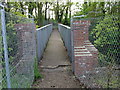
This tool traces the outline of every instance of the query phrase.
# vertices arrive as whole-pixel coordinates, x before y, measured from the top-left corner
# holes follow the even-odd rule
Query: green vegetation
[[[116,67],[120,65],[120,59],[119,61],[120,55],[119,56],[120,51],[119,47],[120,45],[119,41],[120,29],[120,1],[116,2],[91,2],[87,1],[89,2],[84,2],[84,4],[76,3],[76,4],[81,11],[76,12],[75,15],[77,16],[81,15],[85,15],[87,16],[81,19],[84,20],[89,20],[91,23],[89,30],[89,38],[90,40],[95,46],[98,49],[99,53],[99,58],[98,56],[99,64],[100,66],[105,68],[107,70],[103,71],[105,70],[101,68],[101,73],[96,75],[95,79],[92,81],[94,81],[99,85],[105,88],[115,88],[120,86],[119,83],[119,78],[120,78],[118,74],[119,74],[119,70],[114,70],[114,66],[116,66]],[[81,4],[81,8],[80,6]]]
[[[43,77],[40,73],[38,66],[38,62],[37,58],[35,58],[34,67],[34,81],[36,81],[38,79]]]
[[[33,15],[36,25],[38,25],[40,27],[49,23],[52,23],[54,21],[68,25],[70,25],[71,11],[71,6],[74,4],[70,1],[72,0],[66,0],[68,1],[67,3],[59,1],[53,3],[51,2],[6,2],[7,7],[6,10],[7,12],[11,12],[17,15],[23,16],[26,17],[30,17],[30,19]],[[29,14],[26,13],[26,11],[27,9]],[[27,7],[29,8],[26,8]]]
[[[120,63],[119,59],[120,57],[119,52],[120,54],[119,45],[120,45],[119,41],[119,37],[120,31],[119,33],[120,26],[119,28],[120,20],[119,16],[120,14],[120,1],[118,2],[91,2],[87,1],[89,2],[83,2],[85,3],[81,5],[81,8],[79,3],[76,3],[76,4],[81,11],[75,13],[74,15],[85,15],[87,16],[83,18],[92,22],[91,23],[91,24],[89,32],[90,36],[90,40],[95,46],[99,51],[99,59],[100,63],[105,64],[103,65],[107,65],[104,63],[115,63],[119,65]]]
[[[6,23],[6,27],[7,39],[8,51],[9,61],[10,75],[11,79],[10,77],[11,80],[10,80],[12,84],[10,85],[15,88],[16,87],[26,87],[24,86],[28,87],[28,86],[30,87],[31,82],[32,84],[31,80],[33,76],[28,78],[27,76],[18,74],[16,73],[17,71],[16,72],[17,65],[20,59],[21,55],[22,54],[16,55],[21,52],[17,52],[19,51],[19,46],[18,48],[20,41],[19,43],[17,31],[15,29],[15,25],[18,24],[33,23],[33,21],[32,20],[27,18],[23,15],[16,12],[14,14],[10,12],[7,12],[5,13],[6,17],[5,15]],[[2,41],[1,28],[0,29],[0,43],[1,41],[0,46],[0,80],[2,80],[2,83],[1,81],[0,86],[5,88],[7,87],[6,74],[5,65],[5,61],[3,55],[4,57],[3,45],[2,47],[3,42]],[[19,84],[15,82],[20,82]],[[24,81],[26,78],[26,82]],[[30,69],[30,67],[27,68]],[[0,26],[1,27],[1,24]]]
[[[99,51],[99,56],[98,58],[101,66],[109,67],[111,70],[112,66],[116,65],[120,65],[120,59],[119,61],[120,55],[119,56],[120,51],[119,47],[120,45],[119,41],[120,29],[120,1],[118,2],[85,2],[82,4],[78,2],[77,3],[72,3],[71,0],[67,0],[69,1],[67,3],[61,2],[58,1],[54,3],[48,2],[6,2],[6,6],[5,11],[7,11],[6,16],[7,35],[8,47],[8,52],[10,53],[9,58],[10,58],[10,62],[13,62],[15,58],[16,53],[18,49],[18,44],[19,44],[16,30],[14,29],[14,25],[20,23],[30,23],[34,22],[30,19],[25,18],[27,17],[32,18],[33,15],[34,19],[35,24],[36,22],[36,27],[38,28],[46,24],[51,23],[53,23],[55,27],[57,23],[62,23],[66,25],[70,25],[71,13],[71,6],[74,4],[76,5],[79,11],[76,11],[74,15],[73,16],[85,15],[87,16],[81,19],[91,20],[91,24],[89,32],[90,35],[89,36],[90,40],[95,46]],[[118,82],[116,78],[113,76],[111,76],[112,72],[108,72],[108,74],[107,74],[111,80],[109,80],[105,78],[100,79],[97,81],[95,81],[104,87],[108,87],[108,83],[109,84],[114,87],[118,87],[120,85],[118,84],[114,84]],[[43,77],[40,73],[38,67],[38,62],[36,58],[35,57],[34,70],[34,80],[36,80]],[[5,66],[3,61],[3,49],[1,43],[0,44],[0,65]],[[19,81],[23,76],[16,75],[16,77],[17,79],[11,79],[12,83],[15,83],[16,81],[17,80]],[[1,32],[0,30],[0,42],[2,41]],[[29,12],[27,13],[25,13],[24,10],[27,11]],[[5,74],[5,70],[1,71],[4,72],[3,75]],[[108,82],[105,82],[105,80],[108,80]],[[10,14],[13,13],[15,14]],[[1,24],[0,27],[1,29]],[[86,1],[88,0],[84,0]]]
[[[102,54],[104,55],[102,60],[106,60],[107,62],[112,62],[112,64],[114,60],[116,63],[116,64],[120,64],[119,57],[118,53],[120,52],[118,46],[119,48],[120,43],[119,42],[119,37],[118,37],[120,33],[119,30],[119,25],[120,21],[118,17],[119,16],[107,15],[100,21],[99,22],[96,26],[92,31],[91,33],[94,39],[94,44],[98,49],[101,53]],[[106,56],[106,59],[105,58]]]

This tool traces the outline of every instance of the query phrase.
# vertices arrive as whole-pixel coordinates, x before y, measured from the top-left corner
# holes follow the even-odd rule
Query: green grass
[[[17,75],[13,75],[15,76],[11,78],[11,87],[14,88],[22,88],[20,87],[25,88],[30,88],[31,84],[31,77],[23,75],[15,74]]]
[[[34,81],[36,81],[38,79],[43,77],[40,73],[38,67],[37,57],[36,59],[35,57],[34,69]]]
[[[25,88],[30,88],[33,83],[38,79],[42,78],[43,77],[40,73],[39,71],[37,59],[35,57],[34,68],[34,76],[32,75],[33,76],[26,74],[27,75],[23,74],[20,74],[16,73],[16,70],[11,73],[11,78],[10,79],[11,83],[11,87],[14,88],[22,88],[20,87]],[[6,80],[3,80],[1,84],[0,82],[0,90],[3,88],[7,88],[7,84]],[[2,77],[2,72],[0,72],[0,77],[1,75],[0,79],[1,81]]]
[[[29,76],[30,75],[26,75],[18,74],[17,73],[15,74],[10,77],[11,87],[12,88],[30,88],[31,85],[33,80],[33,77]],[[2,82],[2,88],[7,88],[7,82],[5,78]],[[1,90],[1,89],[0,88],[0,90]]]
[[[108,77],[107,72],[105,76],[105,74],[102,74],[102,76],[100,76],[96,79],[98,80],[95,80],[96,83],[104,88],[109,88],[107,87],[112,88],[118,88],[119,87],[120,89],[119,76],[110,75],[112,76],[109,78],[109,87],[108,84]]]
[[[2,80],[2,69],[0,69],[0,81]],[[0,82],[0,89],[1,90],[2,88],[2,82]]]

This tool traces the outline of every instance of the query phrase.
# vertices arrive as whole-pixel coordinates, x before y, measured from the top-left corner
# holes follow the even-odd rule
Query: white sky
[[[77,5],[72,5],[71,10],[73,12],[71,12],[73,16],[74,12],[79,11],[76,6]],[[84,3],[84,0],[72,0],[70,1],[75,3],[78,2],[82,4]]]
[[[73,2],[84,2],[84,0],[70,0]]]
[[[71,14],[73,15],[76,11],[80,11],[81,10],[76,8],[78,7],[74,4],[73,4],[71,8]],[[75,3],[78,2],[82,4],[84,3],[84,0],[71,0],[71,2]],[[51,11],[47,11],[47,19],[49,15],[48,15],[49,13],[51,18],[54,17],[54,13]],[[66,0],[62,1],[64,2]],[[35,15],[35,10],[34,13]],[[53,3],[54,3],[54,2],[53,1]]]
[[[73,4],[71,8],[71,14],[73,15],[76,11],[80,11],[81,10],[76,8],[78,7],[74,4]],[[71,0],[71,2],[75,3],[78,2],[82,4],[85,3],[83,1],[85,0]],[[47,11],[47,19],[49,15],[48,15],[49,13],[51,18],[55,16],[53,12],[51,11]],[[53,3],[54,3],[54,2],[53,1]]]

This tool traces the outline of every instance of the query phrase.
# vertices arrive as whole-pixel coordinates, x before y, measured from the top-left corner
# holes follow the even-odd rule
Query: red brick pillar
[[[33,70],[34,60],[36,56],[36,47],[35,36],[35,32],[34,34],[35,28],[36,30],[35,24],[31,23],[27,24],[16,24],[15,27],[17,33],[18,41],[18,48],[19,46],[16,56],[17,58],[15,62],[18,62],[16,69],[17,73],[22,74],[31,74],[32,70]]]
[[[92,70],[97,63],[97,50],[94,46],[94,45],[91,44],[89,40],[89,32],[88,32],[90,24],[90,21],[84,20],[76,20],[78,21],[73,21],[73,26],[72,24],[73,30],[73,36],[74,34],[73,38],[74,52],[74,72],[76,76],[80,76],[84,75]],[[87,45],[88,44],[90,45]]]

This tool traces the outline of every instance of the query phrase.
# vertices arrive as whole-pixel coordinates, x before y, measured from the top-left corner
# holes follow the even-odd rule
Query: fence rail
[[[46,45],[50,36],[52,31],[52,26],[54,25],[51,24],[49,24],[47,25],[37,29],[36,31],[37,45],[37,54],[38,60],[40,60],[44,51],[44,50],[46,47]]]

